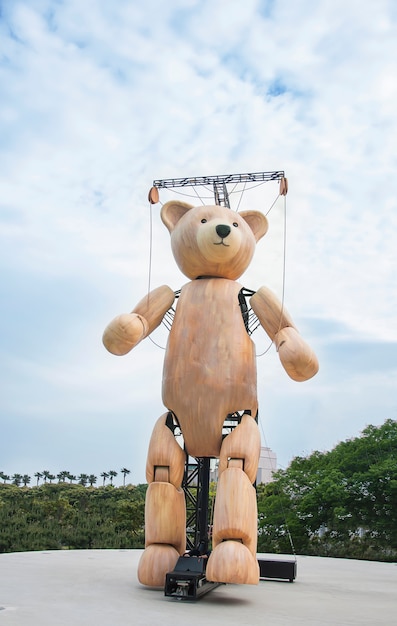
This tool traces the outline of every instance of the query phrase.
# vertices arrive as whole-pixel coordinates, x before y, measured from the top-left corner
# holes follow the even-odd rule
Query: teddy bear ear
[[[163,222],[171,234],[177,223],[193,206],[187,203],[180,201],[169,201],[163,205],[160,215]]]
[[[266,217],[262,213],[258,211],[242,211],[238,213],[247,222],[253,233],[257,242],[266,234],[268,228],[268,221]]]

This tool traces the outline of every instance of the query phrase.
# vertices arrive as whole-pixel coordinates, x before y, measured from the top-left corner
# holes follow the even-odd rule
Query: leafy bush
[[[0,484],[0,552],[66,549],[114,548],[140,548],[144,546],[144,504],[146,485],[131,486],[116,488],[111,486],[95,488],[87,488],[79,484],[47,484],[30,488]]]

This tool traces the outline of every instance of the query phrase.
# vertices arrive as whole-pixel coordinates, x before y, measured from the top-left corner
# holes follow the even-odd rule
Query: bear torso
[[[221,278],[201,278],[190,282],[182,288],[169,338],[164,362],[163,381],[163,401],[166,407],[174,412],[180,424],[187,450],[191,456],[218,456],[222,441],[222,426],[227,415],[236,411],[249,410],[255,416],[257,408],[255,348],[245,328],[238,298],[242,285],[232,280]]]

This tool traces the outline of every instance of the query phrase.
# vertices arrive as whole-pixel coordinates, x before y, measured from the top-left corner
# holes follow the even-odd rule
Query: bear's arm
[[[311,348],[300,336],[289,314],[271,290],[265,287],[261,287],[250,299],[250,305],[258,318],[263,328],[275,344],[282,364],[287,373],[293,380],[301,382],[309,379],[315,375],[319,368],[317,357]]]
[[[103,334],[103,343],[107,350],[113,354],[118,355],[122,355],[126,354],[144,338],[159,326],[165,314],[171,307],[175,298],[174,292],[168,286],[164,285],[147,294],[135,307],[131,313],[126,314],[122,314],[113,319],[106,328]]]

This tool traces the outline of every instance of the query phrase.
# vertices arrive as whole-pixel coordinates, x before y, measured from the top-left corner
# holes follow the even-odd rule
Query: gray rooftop
[[[297,556],[297,576],[294,583],[271,580],[261,581],[258,586],[222,585],[195,602],[187,602],[165,597],[162,591],[144,588],[137,582],[136,571],[141,550],[112,550],[68,551],[61,551],[0,554],[0,626],[131,626],[150,625],[195,626],[248,625],[289,626],[297,624],[308,626],[334,625],[343,626],[357,625],[390,626],[397,624],[397,564],[301,556]]]

